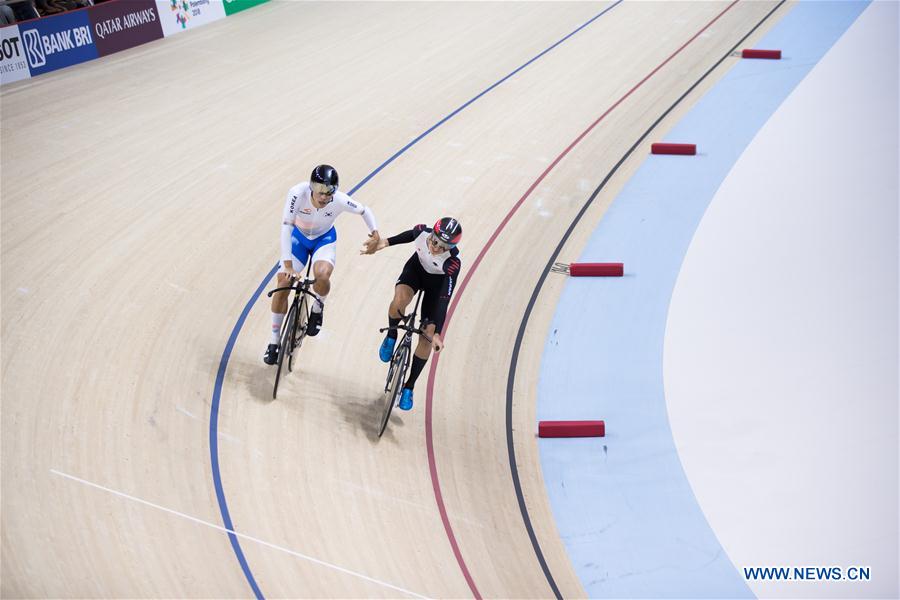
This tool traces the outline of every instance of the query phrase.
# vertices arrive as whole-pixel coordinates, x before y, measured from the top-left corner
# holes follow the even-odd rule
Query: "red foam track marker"
[[[571,263],[569,266],[569,275],[574,277],[595,276],[623,276],[624,268],[623,263]]]
[[[653,143],[651,146],[651,154],[684,155],[696,155],[696,144],[676,143]]]
[[[742,58],[776,59],[781,59],[781,50],[748,49],[743,49],[741,54]]]
[[[543,438],[574,437],[605,437],[605,424],[603,420],[597,421],[539,421],[538,435]]]

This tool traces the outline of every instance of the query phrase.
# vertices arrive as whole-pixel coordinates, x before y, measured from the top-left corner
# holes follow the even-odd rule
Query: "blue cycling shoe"
[[[396,338],[386,337],[382,343],[380,347],[379,354],[381,361],[387,363],[391,360],[396,342]]]
[[[402,391],[400,400],[398,405],[400,409],[406,411],[410,410],[413,406],[413,390],[405,387]]]

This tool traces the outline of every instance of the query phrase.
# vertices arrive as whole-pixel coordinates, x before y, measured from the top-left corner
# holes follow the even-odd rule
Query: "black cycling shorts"
[[[432,323],[443,322],[445,315],[438,315],[439,298],[444,291],[443,287],[447,274],[435,274],[429,273],[422,267],[417,255],[413,254],[406,263],[395,285],[402,284],[409,286],[415,291],[423,290],[421,313],[422,317]]]

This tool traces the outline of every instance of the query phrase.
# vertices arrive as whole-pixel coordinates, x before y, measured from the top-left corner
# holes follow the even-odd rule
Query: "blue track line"
[[[220,512],[234,552],[244,574],[256,598],[263,599],[263,595],[246,560],[237,536],[233,533],[234,529],[228,508],[220,473],[217,441],[219,408],[222,390],[228,363],[238,336],[251,309],[275,274],[279,265],[275,264],[263,279],[245,306],[231,332],[221,357],[211,401],[209,441],[213,480]],[[456,109],[410,142],[381,164],[348,192],[352,195],[360,189],[378,173],[429,134],[483,96],[567,40],[624,1],[618,0],[611,5],[547,48],[502,78]]]

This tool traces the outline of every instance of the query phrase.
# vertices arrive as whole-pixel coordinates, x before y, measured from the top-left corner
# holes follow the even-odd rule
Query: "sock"
[[[410,369],[410,373],[408,378],[404,387],[413,390],[415,382],[427,361],[427,358],[424,359],[414,355]]]
[[[280,341],[280,330],[286,315],[285,313],[276,313],[272,312],[272,332],[270,342],[270,344],[278,344]]]
[[[394,327],[398,325],[401,319],[397,318],[391,318],[389,317],[388,321],[390,327]],[[397,339],[398,333],[396,329],[387,331],[387,337],[393,339]]]
[[[313,303],[312,312],[321,313],[324,307],[325,296],[321,296],[316,293],[317,301]]]

